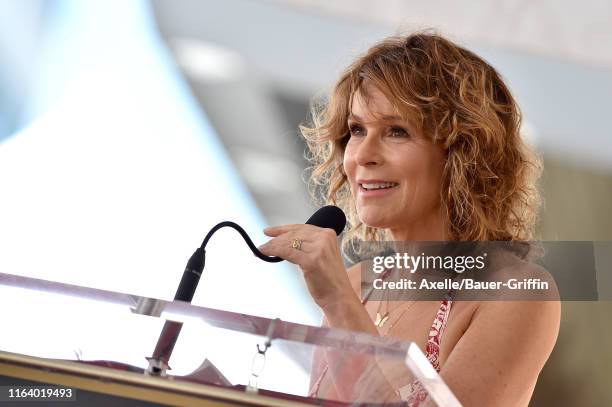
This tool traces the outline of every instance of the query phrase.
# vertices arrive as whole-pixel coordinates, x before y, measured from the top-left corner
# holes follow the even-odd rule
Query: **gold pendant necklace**
[[[376,315],[375,325],[378,327],[382,327],[389,317],[389,313],[388,311],[381,315],[378,311]]]

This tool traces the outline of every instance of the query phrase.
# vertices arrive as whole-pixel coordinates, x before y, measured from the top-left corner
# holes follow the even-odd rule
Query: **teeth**
[[[365,183],[360,185],[365,189],[379,189],[390,188],[395,186],[399,184],[391,182],[390,182],[387,182],[383,183]]]

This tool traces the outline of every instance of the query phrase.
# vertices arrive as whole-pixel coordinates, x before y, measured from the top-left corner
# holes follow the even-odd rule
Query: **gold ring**
[[[296,238],[295,237],[292,241],[291,247],[294,249],[299,250],[300,250],[301,246],[302,243],[300,239]]]

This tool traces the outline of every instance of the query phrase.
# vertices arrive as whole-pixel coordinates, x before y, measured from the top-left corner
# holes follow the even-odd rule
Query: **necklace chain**
[[[390,311],[388,310],[389,296],[389,290],[387,286],[386,293],[386,310],[385,314],[381,316],[380,311],[381,306],[383,302],[380,303],[377,311],[376,320],[375,324],[377,328],[381,328],[385,323],[388,319],[391,313],[399,308],[406,303],[403,303],[397,306]],[[411,308],[417,301],[416,300],[412,300],[399,316],[387,329],[385,333],[381,333],[381,336],[386,336],[401,318],[407,310]],[[308,395],[315,397],[318,395],[320,383],[326,374],[328,369],[329,365],[325,365],[323,372],[319,377],[316,382],[315,388],[314,392]],[[383,278],[384,281],[388,275],[385,275]],[[370,295],[368,295],[365,300],[366,302]]]
[[[399,315],[388,327],[387,330],[380,336],[385,336],[389,334],[391,330],[401,319],[404,314],[417,302],[416,300],[412,300],[408,305]],[[393,311],[400,308],[400,307],[405,304],[402,304],[393,309]]]
[[[380,312],[382,305],[382,301],[381,301],[377,310],[375,324],[376,328],[382,328],[389,319],[391,315],[391,313],[405,305],[404,301],[389,311],[389,289],[387,286],[385,296],[385,311],[382,315]],[[393,327],[401,318],[406,311],[413,306],[416,300],[412,300],[409,304],[403,311],[400,315],[387,329],[383,336],[388,334]],[[386,275],[383,279],[386,279]]]

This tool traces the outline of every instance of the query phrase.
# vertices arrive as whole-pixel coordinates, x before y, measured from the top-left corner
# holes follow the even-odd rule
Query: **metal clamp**
[[[258,381],[265,367],[266,355],[267,350],[272,346],[272,338],[277,322],[281,320],[279,318],[275,318],[268,327],[265,340],[262,347],[259,343],[256,344],[257,352],[253,358],[251,366],[251,372],[246,390],[247,392],[258,393]]]

